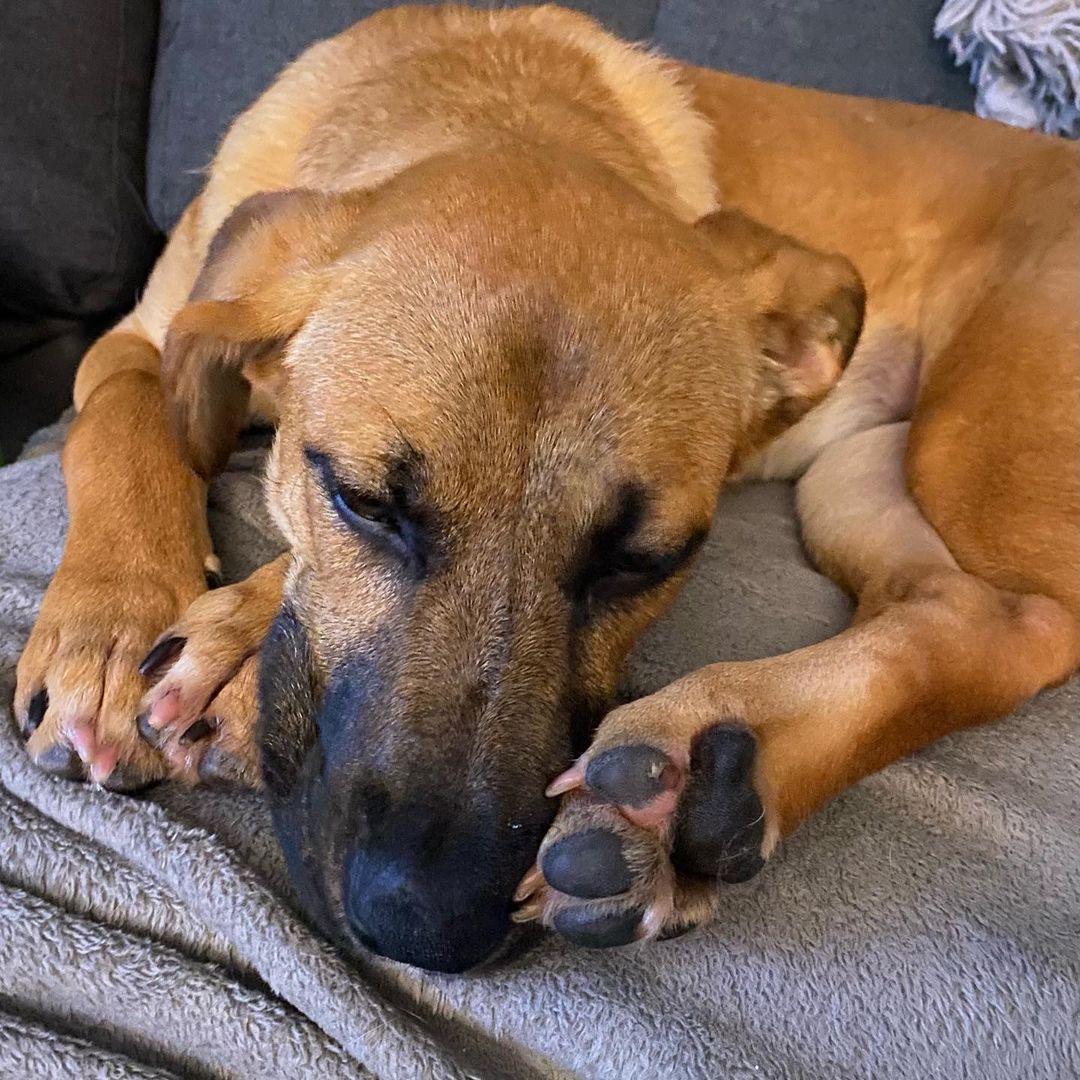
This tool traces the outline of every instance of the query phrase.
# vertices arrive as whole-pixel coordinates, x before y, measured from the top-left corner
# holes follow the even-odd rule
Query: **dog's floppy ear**
[[[365,191],[341,195],[298,189],[254,195],[237,206],[215,235],[189,300],[170,323],[162,354],[161,377],[175,433],[183,455],[194,470],[207,479],[222,468],[247,417],[251,386],[243,373],[255,365],[271,364],[314,308],[323,286],[325,269],[340,253],[358,214],[370,197]]]
[[[699,220],[697,226],[709,240],[714,256],[725,271],[740,276],[757,309],[754,331],[763,362],[760,383],[743,450],[752,451],[788,427],[824,397],[842,373],[855,348],[863,324],[866,291],[857,270],[845,256],[821,252],[760,224],[739,210],[720,210]]]

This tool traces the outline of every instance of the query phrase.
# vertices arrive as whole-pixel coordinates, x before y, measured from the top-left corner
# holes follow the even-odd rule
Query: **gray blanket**
[[[166,784],[141,798],[124,797],[42,776],[26,762],[8,718],[14,664],[63,543],[63,487],[54,453],[0,469],[0,1059],[2,1077],[428,1077],[791,1078],[1074,1078],[1080,1075],[1080,685],[1050,691],[1008,721],[951,738],[855,787],[792,838],[756,881],[726,889],[723,913],[716,923],[670,943],[605,952],[579,951],[545,935],[525,956],[477,976],[431,976],[375,959],[348,963],[308,930],[292,909],[283,868],[258,797],[189,792]],[[847,600],[805,564],[784,485],[735,490],[723,502],[709,546],[678,607],[640,648],[631,677],[642,691],[713,659],[762,655],[825,637],[847,620]],[[277,549],[257,491],[258,454],[249,450],[212,489],[212,524],[228,573],[235,578]]]

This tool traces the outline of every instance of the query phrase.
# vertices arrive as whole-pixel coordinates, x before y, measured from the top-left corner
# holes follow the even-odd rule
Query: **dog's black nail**
[[[726,859],[721,865],[717,876],[720,882],[727,884],[738,884],[749,880],[758,874],[765,864],[765,860],[756,851],[746,850],[738,856]]]
[[[180,736],[178,741],[182,745],[190,745],[204,738],[213,733],[215,726],[205,718],[199,718],[186,729]]]
[[[622,839],[608,829],[594,828],[562,838],[551,845],[543,855],[541,866],[545,880],[553,888],[568,895],[589,899],[613,896],[626,892],[632,885],[632,876],[624,858]]]
[[[228,788],[256,786],[256,779],[242,761],[233,754],[212,745],[204,752],[197,766],[197,773],[200,781],[209,786]]]
[[[222,586],[224,579],[222,574],[219,570],[209,569],[205,569],[205,579],[208,590],[216,589]]]
[[[689,778],[677,812],[673,863],[680,872],[714,878],[725,883],[738,883],[753,876],[765,865],[760,853],[765,824],[762,804],[752,783],[752,771],[756,750],[756,739],[746,727],[732,724],[716,724],[699,734],[692,743]]]
[[[678,778],[676,767],[663,752],[647,745],[632,745],[605,750],[593,759],[586,769],[585,780],[590,791],[610,802],[635,808],[644,806],[657,796],[676,785]]]
[[[154,645],[138,667],[139,674],[145,677],[151,675],[164,664],[176,658],[186,643],[186,637],[178,636],[170,636],[160,641]]]
[[[38,767],[56,777],[69,780],[80,779],[84,776],[84,766],[79,756],[74,749],[64,743],[56,743],[40,754],[35,760]]]
[[[111,791],[124,794],[132,794],[150,786],[153,782],[131,763],[119,763],[104,782],[103,786]]]
[[[587,948],[605,948],[626,945],[636,940],[643,913],[642,909],[638,908],[594,915],[588,908],[568,908],[557,913],[553,923],[555,930],[573,944]]]
[[[677,939],[689,933],[695,927],[689,924],[688,925],[678,926],[665,930],[658,935],[655,940],[661,942]]]
[[[152,726],[149,721],[149,713],[144,713],[137,716],[136,725],[138,733],[148,744],[156,749],[160,747],[166,739],[165,733],[159,729]]]
[[[48,694],[46,689],[42,688],[31,698],[27,710],[26,719],[22,729],[24,737],[28,738],[41,724],[48,706]]]

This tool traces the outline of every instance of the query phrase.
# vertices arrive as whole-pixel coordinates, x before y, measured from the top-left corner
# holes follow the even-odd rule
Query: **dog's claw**
[[[545,791],[546,797],[556,797],[585,784],[585,766],[581,758],[575,764],[555,778],[548,786]]]
[[[27,708],[25,720],[21,727],[23,737],[28,738],[40,726],[48,706],[48,691],[43,687],[31,699]]]
[[[140,675],[147,677],[153,674],[166,663],[175,659],[186,645],[186,637],[172,635],[165,638],[154,645],[139,665],[138,671]]]
[[[524,876],[514,892],[513,897],[514,902],[521,902],[527,899],[544,884],[544,876],[538,865],[534,864]]]
[[[545,905],[543,895],[541,894],[533,897],[516,910],[512,912],[510,917],[513,922],[520,924],[539,920],[542,916]]]

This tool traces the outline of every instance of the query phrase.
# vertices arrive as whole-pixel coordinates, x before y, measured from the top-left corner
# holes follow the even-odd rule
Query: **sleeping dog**
[[[1078,153],[1074,146],[943,111],[791,89],[678,65],[619,41],[580,14],[545,7],[488,13],[459,8],[390,9],[305,52],[228,131],[200,194],[182,216],[136,308],[87,352],[75,382],[76,418],[63,453],[71,523],[64,555],[19,666],[15,707],[29,753],[43,769],[124,791],[164,777],[263,784],[299,898],[313,921],[340,943],[439,971],[467,970],[498,952],[515,921],[537,920],[586,947],[670,936],[710,916],[727,884],[757,873],[783,836],[845,786],[949,731],[1000,716],[1075,670],[1078,654]],[[650,696],[613,709],[619,670],[633,642],[674,598],[707,531],[721,485],[734,477],[795,477],[805,542],[820,567],[859,598],[854,625],[835,638],[778,658],[705,667]],[[207,590],[216,563],[206,520],[206,486],[253,417],[277,424],[266,495],[289,552],[239,584]]]

